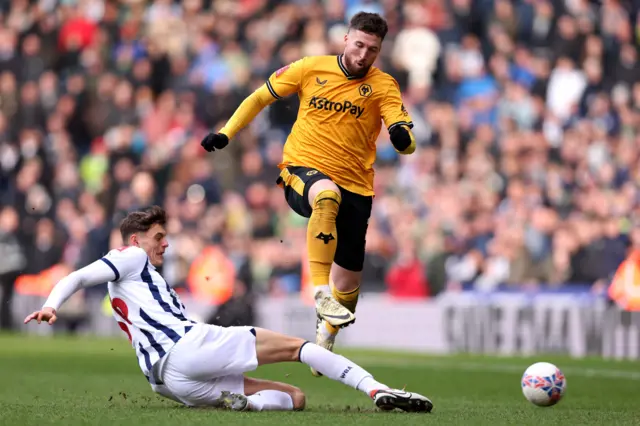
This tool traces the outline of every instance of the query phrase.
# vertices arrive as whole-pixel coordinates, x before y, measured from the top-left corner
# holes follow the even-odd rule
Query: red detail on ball
[[[536,376],[534,381],[535,385],[534,387],[537,389],[538,388],[543,388],[549,386],[550,384],[546,378],[541,376]]]

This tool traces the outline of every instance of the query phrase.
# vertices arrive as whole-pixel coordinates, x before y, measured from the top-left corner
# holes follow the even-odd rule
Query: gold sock
[[[332,286],[332,292],[333,296],[338,302],[349,310],[353,313],[355,313],[357,303],[359,294],[359,285],[356,289],[346,292],[342,292],[336,289],[335,286]]]
[[[336,218],[338,213],[341,200],[340,195],[332,190],[323,190],[315,197],[312,208],[312,213],[308,223],[307,234],[307,243],[309,266],[311,279],[314,286],[324,286],[329,284],[329,279],[331,267],[335,255],[337,244]]]

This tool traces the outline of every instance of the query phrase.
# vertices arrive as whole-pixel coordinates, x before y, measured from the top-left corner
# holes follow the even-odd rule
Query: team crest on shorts
[[[310,170],[312,171],[308,171],[306,174],[307,176],[311,176],[316,174],[318,173],[317,170]]]

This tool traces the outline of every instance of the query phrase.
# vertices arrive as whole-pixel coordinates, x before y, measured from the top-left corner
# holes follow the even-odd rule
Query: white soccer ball
[[[552,406],[558,403],[565,393],[567,383],[564,374],[555,365],[545,362],[539,362],[533,364],[527,368],[522,377],[521,384],[523,394],[528,401],[538,406]]]

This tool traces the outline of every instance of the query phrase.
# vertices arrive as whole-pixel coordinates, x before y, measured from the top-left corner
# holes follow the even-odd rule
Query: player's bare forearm
[[[231,117],[226,124],[219,132],[231,139],[242,129],[248,125],[264,108],[276,100],[269,91],[265,83],[244,100]]]

